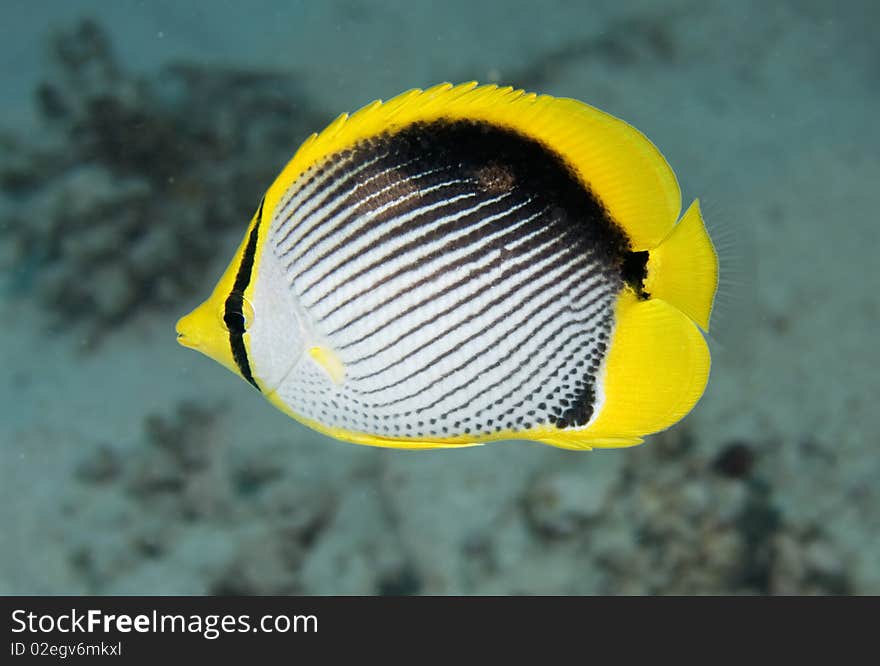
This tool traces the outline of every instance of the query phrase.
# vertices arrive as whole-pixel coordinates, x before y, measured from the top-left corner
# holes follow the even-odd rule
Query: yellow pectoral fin
[[[615,327],[604,370],[603,401],[595,421],[587,429],[571,432],[572,441],[595,442],[594,446],[608,446],[599,442],[620,442],[635,444],[645,435],[666,429],[682,418],[693,408],[704,392],[710,369],[710,356],[707,344],[698,328],[685,314],[662,300],[651,299],[640,302],[630,290],[624,290],[618,303]]]
[[[335,385],[341,385],[345,378],[345,365],[335,352],[330,348],[322,346],[314,346],[309,349],[309,355],[328,375]]]

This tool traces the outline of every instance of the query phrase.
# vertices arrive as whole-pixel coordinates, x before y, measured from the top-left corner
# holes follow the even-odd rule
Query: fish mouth
[[[193,349],[197,349],[198,347],[197,343],[193,340],[189,338],[183,333],[177,331],[177,341],[181,346]]]
[[[181,318],[177,323],[175,328],[177,343],[184,347],[198,350],[199,346],[198,342],[193,336],[188,336],[186,332],[187,326],[187,321],[190,315]]]

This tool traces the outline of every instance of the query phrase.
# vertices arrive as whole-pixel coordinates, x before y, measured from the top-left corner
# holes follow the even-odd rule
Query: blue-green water
[[[95,2],[5,2],[0,8],[4,113],[0,135],[0,249],[4,366],[0,387],[0,593],[615,594],[880,593],[880,511],[875,334],[878,327],[876,250],[880,139],[876,129],[880,75],[874,32],[880,13],[873,2],[554,2],[262,2],[249,3]],[[409,452],[371,449],[323,438],[286,418],[223,368],[175,344],[174,321],[208,294],[273,176],[310,132],[372,100],[446,80],[496,82],[583,100],[634,123],[660,148],[679,176],[685,203],[698,196],[728,265],[708,391],[686,420],[638,448],[574,453],[522,441],[455,451]]]

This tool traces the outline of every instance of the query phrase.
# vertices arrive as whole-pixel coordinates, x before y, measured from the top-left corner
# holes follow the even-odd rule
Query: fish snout
[[[193,312],[180,318],[177,323],[175,328],[177,337],[177,342],[182,346],[193,349],[199,349],[199,343],[197,337],[194,333],[193,318]]]

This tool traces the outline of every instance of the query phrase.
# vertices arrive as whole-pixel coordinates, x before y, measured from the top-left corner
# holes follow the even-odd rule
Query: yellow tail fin
[[[716,252],[706,230],[699,207],[699,201],[695,200],[666,238],[655,248],[649,251],[645,289],[651,298],[662,299],[685,314],[707,332],[718,283],[718,260]]]

